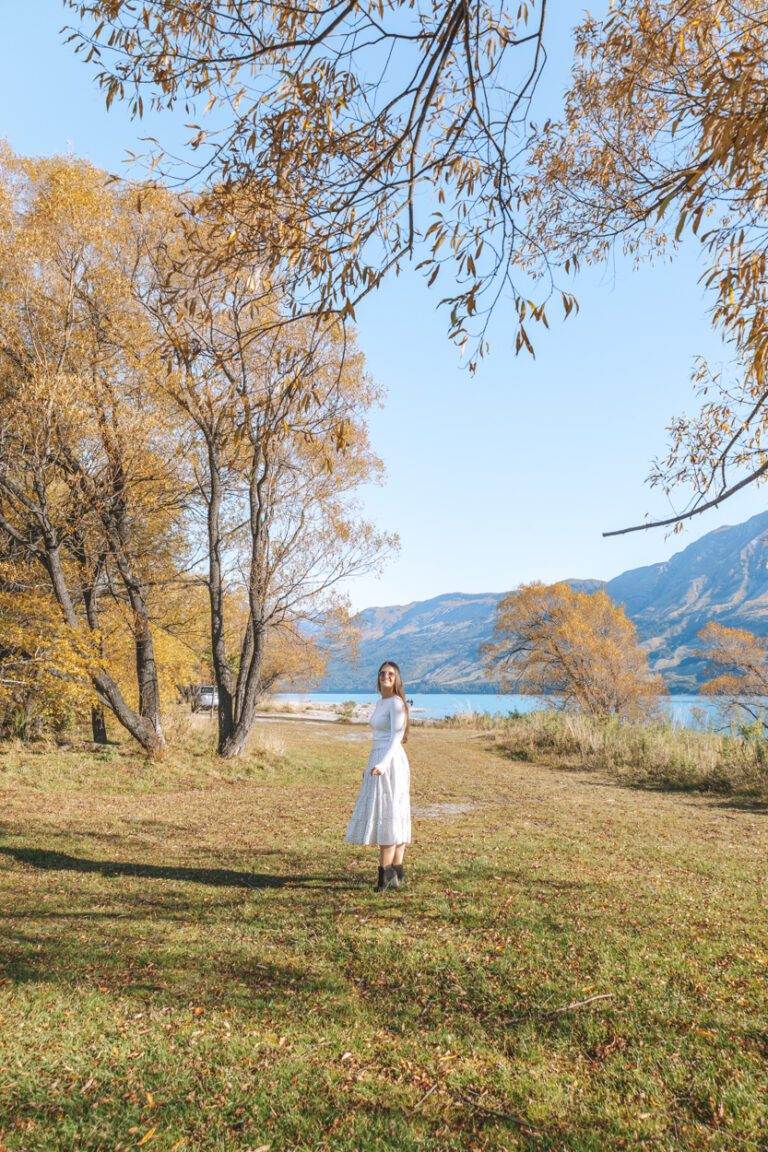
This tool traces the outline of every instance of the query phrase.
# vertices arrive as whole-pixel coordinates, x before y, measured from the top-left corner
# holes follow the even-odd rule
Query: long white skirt
[[[374,744],[370,754],[354,809],[347,828],[346,839],[349,843],[385,845],[411,843],[410,768],[408,759],[402,745],[398,745],[388,761],[384,772],[378,776],[371,775],[371,770],[379,761],[389,743],[389,739],[384,746]]]

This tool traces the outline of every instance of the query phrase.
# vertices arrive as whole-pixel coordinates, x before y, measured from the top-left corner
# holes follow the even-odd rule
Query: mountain
[[[697,634],[711,619],[768,636],[768,512],[735,526],[725,526],[704,535],[665,562],[628,571],[607,582],[595,580],[570,580],[571,585],[587,592],[603,587],[616,602],[622,604],[635,624],[653,670],[663,673],[671,691],[693,691],[709,674],[698,645]],[[367,608],[354,617],[359,639],[357,659],[352,663],[346,650],[332,650],[321,691],[374,691],[378,665],[385,659],[394,659],[401,665],[410,691],[487,691],[493,688],[482,672],[479,650],[492,636],[495,608],[504,593],[467,594],[451,593],[407,605]]]
[[[396,660],[406,677],[409,691],[491,690],[480,665],[479,648],[490,637],[497,603],[504,593],[472,594],[453,593],[406,605],[365,609],[353,618],[358,637],[358,659],[352,664],[344,651],[333,652],[320,691],[375,691],[378,667],[384,659]]]
[[[651,666],[664,675],[671,690],[692,690],[711,674],[702,658],[697,633],[710,621],[743,628],[760,635],[768,635],[768,513],[762,513],[739,525],[725,526],[708,533],[665,562],[629,571],[608,582],[605,587],[613,599],[624,606],[637,628],[639,638],[648,652]]]

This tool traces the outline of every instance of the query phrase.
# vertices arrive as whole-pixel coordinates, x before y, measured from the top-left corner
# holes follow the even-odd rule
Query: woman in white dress
[[[348,842],[358,844],[377,844],[379,848],[379,866],[376,890],[380,892],[400,887],[404,880],[404,849],[411,840],[410,767],[404,747],[408,734],[408,709],[400,668],[388,660],[379,668],[377,685],[380,696],[369,721],[373,729],[373,743],[353,813],[348,825],[346,836]]]

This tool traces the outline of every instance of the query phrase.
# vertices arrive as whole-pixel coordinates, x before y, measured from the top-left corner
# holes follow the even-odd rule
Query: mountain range
[[[702,657],[697,634],[710,620],[744,628],[760,635],[768,635],[768,511],[735,526],[724,526],[702,536],[667,561],[627,571],[609,581],[575,579],[568,582],[582,590],[604,589],[632,618],[652,669],[663,675],[671,692],[693,692],[711,672]],[[326,676],[318,687],[322,691],[374,691],[378,666],[384,658],[396,659],[403,669],[409,691],[421,692],[494,691],[483,670],[480,649],[492,636],[496,606],[505,593],[468,594],[456,592],[404,605],[366,608],[352,619],[359,639],[354,660],[345,648],[331,648]]]

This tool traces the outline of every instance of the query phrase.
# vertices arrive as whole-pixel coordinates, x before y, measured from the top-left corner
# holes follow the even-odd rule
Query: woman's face
[[[385,665],[379,672],[379,687],[380,693],[384,696],[392,695],[394,690],[396,673],[394,669],[389,665]]]

